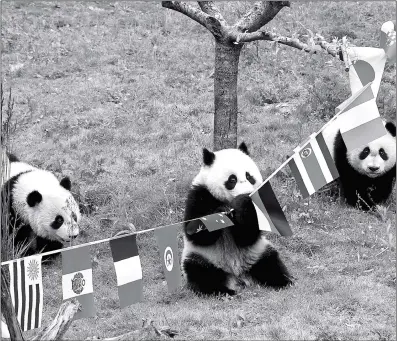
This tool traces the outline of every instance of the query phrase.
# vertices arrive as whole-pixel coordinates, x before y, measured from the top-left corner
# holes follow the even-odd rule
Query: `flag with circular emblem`
[[[68,250],[62,251],[62,278],[63,300],[69,300],[73,298],[77,299],[81,305],[81,309],[75,314],[74,319],[78,319],[82,318],[91,317],[95,315],[94,299],[93,294],[92,267],[89,244],[88,246],[79,247]]]
[[[41,327],[43,303],[42,270],[41,263],[42,257],[39,255],[19,259],[9,264],[10,280],[10,290],[11,298],[17,318],[22,330],[25,331]]]
[[[172,292],[178,288],[181,284],[181,274],[178,251],[177,232],[181,225],[181,224],[166,226],[165,228],[157,229],[154,232],[157,240],[157,244],[159,249],[160,257],[167,283],[169,292]]]
[[[289,164],[289,166],[298,186],[303,198],[307,197],[314,193],[328,183],[339,177],[339,174],[332,157],[327,147],[322,132],[317,135],[312,135],[310,140],[303,147],[296,150],[294,155]]]
[[[377,97],[387,57],[384,49],[380,48],[364,47],[349,47],[345,50],[352,62],[349,72],[350,87],[353,94],[360,90],[364,86],[371,82],[372,82],[371,87],[375,98]]]

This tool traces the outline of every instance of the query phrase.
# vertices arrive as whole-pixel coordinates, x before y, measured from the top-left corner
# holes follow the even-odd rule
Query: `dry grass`
[[[133,224],[141,230],[182,220],[185,196],[190,182],[199,168],[202,146],[211,147],[213,116],[213,43],[209,33],[189,19],[161,7],[161,3],[125,2],[20,2],[2,1],[2,65],[4,86],[13,89],[17,130],[12,139],[15,153],[32,164],[72,178],[76,195],[82,206],[84,235],[76,242],[80,243],[111,236]],[[108,245],[99,245],[92,248],[97,317],[74,322],[65,337],[69,339],[83,339],[91,335],[112,336],[137,328],[143,318],[153,318],[157,325],[167,324],[178,330],[180,339],[300,339],[325,340],[368,339],[395,340],[395,200],[379,215],[363,213],[344,206],[324,192],[304,201],[299,196],[288,171],[275,178],[275,187],[295,235],[290,238],[268,236],[279,248],[288,266],[298,281],[293,288],[280,292],[255,287],[230,300],[198,297],[183,288],[173,295],[167,293],[152,232],[140,235],[138,242],[144,274],[144,302],[119,310],[115,275]],[[302,140],[319,128],[349,94],[348,79],[340,62],[322,54],[313,56],[285,47],[276,56],[268,43],[245,45],[240,61],[239,90],[239,137],[246,141],[264,176],[269,175]],[[395,2],[326,2],[320,3],[293,3],[292,9],[284,9],[270,25],[287,34],[306,34],[304,27],[327,36],[347,34],[355,45],[378,46],[380,25],[393,17]],[[61,302],[61,259],[44,268],[45,306],[44,325],[53,317]],[[378,104],[382,116],[395,119],[395,66],[388,66],[378,96]],[[248,4],[220,3],[229,21],[238,16]]]

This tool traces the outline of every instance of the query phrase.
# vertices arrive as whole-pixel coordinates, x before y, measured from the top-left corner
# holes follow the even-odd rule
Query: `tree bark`
[[[63,336],[69,327],[73,320],[74,316],[80,307],[80,303],[75,299],[64,302],[61,306],[55,318],[49,326],[43,330],[32,339],[32,341],[41,340],[60,340]]]
[[[215,108],[214,121],[214,150],[218,150],[226,148],[237,148],[237,128],[238,108],[237,93],[238,71],[238,66],[240,54],[242,48],[242,44],[228,44],[215,40],[215,61],[214,84],[214,104]]]
[[[5,272],[2,267],[1,272],[1,303],[2,313],[5,319],[7,325],[11,340],[24,340],[20,326],[18,322],[12,302],[10,293],[8,283]]]

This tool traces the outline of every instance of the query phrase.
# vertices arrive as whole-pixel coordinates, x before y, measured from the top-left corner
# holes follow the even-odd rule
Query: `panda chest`
[[[224,229],[222,235],[215,244],[208,247],[202,255],[216,266],[224,270],[237,276],[246,271],[247,271],[256,263],[263,253],[266,247],[261,238],[253,245],[245,248],[241,248],[236,245],[232,236],[228,230]]]

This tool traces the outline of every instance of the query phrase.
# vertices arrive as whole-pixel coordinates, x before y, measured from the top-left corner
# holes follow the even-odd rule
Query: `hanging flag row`
[[[23,331],[41,327],[43,304],[42,266],[42,255],[37,255],[15,260],[9,264],[11,298],[15,309],[17,318]],[[62,286],[63,300],[77,299],[81,305],[81,309],[74,315],[74,320],[95,316],[96,312],[94,298],[93,272],[90,251],[90,244],[62,251]],[[142,268],[136,240],[136,234],[116,238],[108,240],[110,247],[117,280],[118,295],[121,309],[125,307],[143,300],[143,291]],[[176,224],[154,230],[169,291],[173,293],[181,284],[181,273],[178,253],[177,232],[181,224]]]

